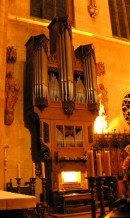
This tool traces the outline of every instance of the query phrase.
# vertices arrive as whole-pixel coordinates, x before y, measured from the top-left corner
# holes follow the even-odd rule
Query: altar
[[[0,217],[9,218],[15,218],[19,217],[20,218],[24,218],[24,214],[29,210],[31,209],[35,209],[36,205],[36,197],[34,196],[30,196],[22,194],[15,193],[3,191],[0,191]]]

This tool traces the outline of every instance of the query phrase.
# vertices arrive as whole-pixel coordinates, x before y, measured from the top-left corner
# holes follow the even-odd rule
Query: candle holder
[[[35,196],[35,190],[36,178],[30,178],[30,184],[31,188],[32,196]]]
[[[113,207],[113,204],[116,199],[115,200],[114,194],[115,194],[117,193],[113,193],[113,190],[115,192],[116,189],[114,188],[114,184],[116,184],[117,180],[116,182],[116,177],[112,176],[108,176],[107,175],[106,180],[108,187],[108,192],[109,206],[109,211],[111,211]]]
[[[12,193],[12,189],[13,185],[12,182],[12,178],[10,178],[10,183],[7,183],[7,191],[9,186],[9,189]]]
[[[99,176],[98,178],[97,176],[97,188],[99,192],[99,196],[100,206],[100,214],[99,218],[104,218],[106,215],[104,204],[104,197],[103,190],[104,180],[103,182],[104,178],[103,176]]]
[[[22,191],[20,190],[21,180],[23,178],[15,178],[17,182],[17,192],[20,193]]]
[[[86,177],[88,180],[89,189],[91,194],[91,204],[92,218],[96,218],[96,211],[95,196],[95,189],[96,185],[97,177]]]
[[[40,178],[42,182],[42,187],[43,201],[44,215],[43,217],[48,217],[48,205],[46,199],[46,189],[47,179],[49,178]]]

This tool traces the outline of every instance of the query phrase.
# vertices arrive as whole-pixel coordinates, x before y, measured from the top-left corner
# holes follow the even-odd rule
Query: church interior
[[[0,9],[0,54],[0,112],[1,116],[0,123],[0,164],[0,191],[0,215],[4,218],[16,218],[19,213],[19,218],[66,217],[87,217],[88,211],[91,218],[96,218],[99,209],[98,217],[102,218],[123,217],[130,217],[129,203],[130,191],[130,77],[130,2],[126,0],[106,0],[102,1],[96,0],[25,0],[21,1],[15,0],[1,0]],[[108,212],[104,211],[108,207]]]

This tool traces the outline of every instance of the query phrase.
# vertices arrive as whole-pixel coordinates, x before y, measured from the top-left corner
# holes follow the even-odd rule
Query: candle
[[[101,153],[96,153],[96,157],[97,169],[97,176],[102,176],[102,168],[101,157]]]
[[[32,163],[32,178],[35,178],[36,177],[35,172],[35,163]]]
[[[109,151],[105,151],[104,154],[104,159],[105,167],[106,171],[105,169],[105,175],[107,176],[111,176],[111,170],[110,157],[110,152]]]
[[[87,190],[88,188],[88,183],[87,174],[87,170],[85,173],[85,184]]]
[[[43,161],[41,164],[41,177],[44,178],[45,178],[45,165]]]
[[[92,151],[88,151],[88,158],[89,172],[89,176],[91,176],[91,177],[95,175],[94,170],[94,162],[93,151],[91,150]]]
[[[85,173],[85,178],[87,178],[87,170]]]
[[[21,178],[20,173],[20,164],[21,163],[17,164],[17,178]]]

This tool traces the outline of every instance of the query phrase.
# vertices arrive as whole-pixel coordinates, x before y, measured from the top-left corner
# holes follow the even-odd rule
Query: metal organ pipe
[[[87,54],[86,58],[85,58],[83,63],[85,76],[86,84],[86,98],[87,102],[90,102],[91,100],[91,91],[90,88],[91,90],[90,86],[91,88],[90,83],[90,74],[89,76],[90,72],[89,57]]]
[[[43,47],[41,47],[41,58],[42,62],[41,60],[42,72],[41,73],[42,79],[41,84],[42,82],[42,93],[43,91],[42,96],[45,98],[49,97],[48,96],[48,69],[47,60],[47,56],[45,51]]]
[[[61,33],[60,34],[60,46],[59,44],[60,50],[60,66],[61,74],[62,92],[62,99],[63,101],[72,100],[73,98],[73,75],[72,58],[72,49],[71,40],[69,34],[68,29],[62,29]]]
[[[41,82],[42,84],[41,77],[41,50],[39,46],[38,51],[38,82],[39,94],[39,98],[41,98],[41,93],[42,95],[41,88]]]
[[[67,57],[67,53],[70,51],[67,51],[67,43],[66,34],[65,36],[66,28],[64,31],[64,44],[65,58],[65,64],[66,68],[65,75],[66,75],[65,78],[65,82],[67,89],[66,96],[66,100],[68,100],[70,98],[69,93],[69,88],[68,75],[68,69],[67,64],[68,64],[67,60],[68,62]]]
[[[97,99],[96,98],[96,75],[95,64],[94,57],[91,51],[90,60],[90,66],[91,66],[90,70],[90,74],[91,88],[91,95],[92,103],[95,103]]]
[[[89,69],[88,73],[89,81],[89,88],[88,86],[90,94],[90,98],[88,102],[91,103],[93,103],[94,99],[93,98],[93,87],[92,74],[93,72],[92,71],[91,58],[91,53],[90,56],[88,58],[88,63]]]
[[[61,75],[60,73],[61,79],[61,92],[63,102],[64,100],[64,96],[65,90],[64,89],[64,85],[63,80],[64,82],[63,76],[64,72],[63,63],[63,58],[61,54],[62,54],[62,43],[61,34],[59,38],[59,43],[60,57],[60,69]]]
[[[40,45],[40,76],[41,74],[40,79],[40,86],[41,94],[41,98],[43,98],[43,90],[42,83],[43,77],[42,73],[43,69],[42,60],[42,47]]]
[[[83,59],[83,65],[84,73],[85,87],[86,93],[85,96],[85,102],[87,98],[88,99],[89,98],[88,94],[89,96],[88,89],[87,91],[86,87],[88,87],[87,73],[87,71],[86,60]]]
[[[47,98],[48,94],[48,72],[47,61],[47,57],[46,52],[45,52],[43,47],[41,46],[37,48],[34,55],[34,62],[33,60],[34,64],[34,91],[35,97],[36,99],[41,98],[39,99],[46,98]]]
[[[86,99],[88,102],[89,103],[95,103],[97,99],[96,98],[96,74],[95,67],[94,58],[92,52],[90,52],[90,54],[89,52],[85,58],[84,57],[84,61],[83,63],[85,76],[86,84]]]
[[[73,100],[73,73],[72,58],[72,46],[70,38],[68,29],[66,29],[65,32],[65,43],[66,47],[65,45],[66,53],[66,58],[67,72],[66,71],[67,75],[68,84],[68,88],[69,94],[68,92],[70,100]]]
[[[61,53],[60,58],[62,55],[63,65],[63,72],[60,73],[63,74],[63,79],[64,93],[63,92],[64,96],[64,100],[63,98],[64,101],[67,100],[67,89],[68,91],[67,84],[67,80],[66,69],[66,65],[65,50],[65,45],[64,34],[64,30],[61,34]]]
[[[87,59],[87,63],[86,63],[88,67],[87,76],[88,81],[88,85],[87,89],[89,94],[88,103],[91,103],[92,99],[91,94],[91,89],[90,76],[91,67],[90,62],[90,58],[88,55]]]
[[[95,56],[91,55],[91,59],[92,69],[92,76],[93,86],[93,90],[94,102],[97,102],[97,81],[96,77],[97,79],[96,71],[96,67],[94,57]]]
[[[34,89],[34,96],[37,96],[37,73],[36,60],[36,52],[34,52],[33,61],[34,72],[32,73],[34,73],[33,77],[34,75],[33,79],[34,77],[34,87],[33,85]]]
[[[39,92],[38,83],[38,69],[39,71],[38,64],[38,51],[36,50],[34,58],[35,58],[35,70],[37,71],[35,71],[36,85],[36,98],[40,97],[39,96]]]
[[[40,98],[40,94],[39,81],[39,75],[40,77],[39,72],[39,47],[36,52],[37,56],[36,60],[37,70],[37,98]]]

